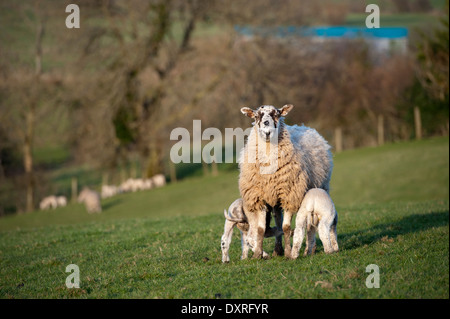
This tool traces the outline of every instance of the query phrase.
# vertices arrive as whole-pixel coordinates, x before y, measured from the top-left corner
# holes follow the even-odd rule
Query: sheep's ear
[[[254,111],[251,109],[247,107],[243,107],[242,109],[241,107],[241,112],[248,117],[253,118],[255,117]]]
[[[294,106],[291,104],[286,104],[288,105],[284,105],[282,108],[278,109],[280,116],[285,116],[291,111]]]

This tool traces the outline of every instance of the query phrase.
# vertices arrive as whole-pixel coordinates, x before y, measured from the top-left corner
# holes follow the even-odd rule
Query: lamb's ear
[[[278,109],[280,116],[285,116],[291,111],[294,106],[291,104],[286,104],[288,105],[284,105],[282,108]]]
[[[255,117],[254,111],[250,108],[246,107],[242,107],[244,108],[241,108],[241,112],[248,117],[253,118]]]

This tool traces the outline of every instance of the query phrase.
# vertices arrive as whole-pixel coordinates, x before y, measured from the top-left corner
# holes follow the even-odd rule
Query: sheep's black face
[[[254,125],[256,126],[259,134],[261,138],[268,142],[269,142],[273,139],[277,139],[279,127],[279,121],[280,117],[284,116],[292,109],[293,105],[286,105],[279,109],[269,105],[263,105],[254,111],[249,108],[242,108],[241,111],[244,114],[250,117],[255,119]]]

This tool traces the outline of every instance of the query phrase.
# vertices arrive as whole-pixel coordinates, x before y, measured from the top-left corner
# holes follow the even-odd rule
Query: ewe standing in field
[[[279,109],[272,106],[264,105],[255,110],[245,107],[241,109],[242,113],[255,120],[247,142],[241,153],[239,163],[240,168],[239,185],[240,193],[244,203],[244,209],[250,225],[248,241],[254,252],[255,259],[262,256],[262,247],[266,224],[266,215],[265,210],[266,204],[273,207],[279,203],[284,210],[284,216],[282,226],[285,242],[285,256],[291,258],[291,247],[290,242],[292,217],[299,209],[306,191],[311,188],[321,188],[328,191],[333,165],[329,144],[314,129],[303,126],[289,126],[284,124],[284,118],[294,106],[286,105]],[[281,237],[276,239],[281,242]]]
[[[294,235],[292,253],[292,258],[297,258],[305,235],[305,228],[309,234],[308,237],[307,250],[305,250],[305,254],[311,254],[314,246],[315,248],[315,233],[317,228],[324,248],[325,253],[332,253],[338,251],[337,235],[336,226],[337,228],[338,216],[334,204],[326,190],[315,188],[310,190],[306,193],[296,218],[296,226],[294,231]]]
[[[80,203],[84,203],[88,213],[99,213],[102,211],[100,199],[100,194],[97,192],[88,188],[84,188],[80,194],[78,198],[78,202]]]
[[[242,252],[241,259],[246,259],[248,256],[247,236],[249,227],[248,221],[243,209],[243,202],[240,197],[231,204],[228,210],[224,210],[225,222],[224,229],[224,233],[221,239],[222,258],[222,262],[226,264],[230,260],[228,252],[232,237],[234,227],[236,226],[241,232],[241,244]],[[270,228],[271,212],[268,208],[266,216],[266,229],[264,237],[273,237],[282,235],[282,232],[277,229],[276,227]],[[268,257],[268,254],[263,251],[263,258]]]

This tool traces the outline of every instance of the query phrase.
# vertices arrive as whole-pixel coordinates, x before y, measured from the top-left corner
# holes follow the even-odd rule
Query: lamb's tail
[[[307,216],[307,231],[311,231],[310,230],[312,223],[312,213],[308,213]]]
[[[314,212],[309,212],[307,215],[307,230],[308,232],[311,228],[312,227],[317,227],[317,223],[318,223],[317,217],[312,213]]]
[[[244,222],[244,220],[238,219],[233,218],[229,216],[226,209],[224,209],[224,217],[228,220],[232,222],[237,223]]]

